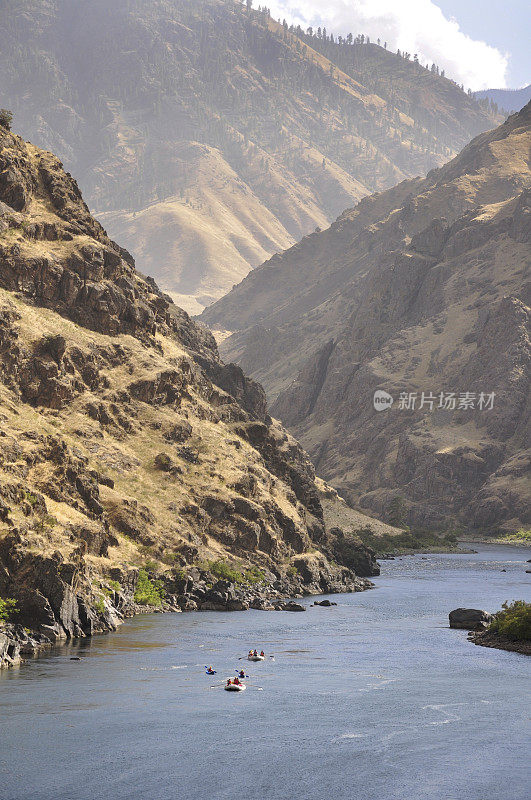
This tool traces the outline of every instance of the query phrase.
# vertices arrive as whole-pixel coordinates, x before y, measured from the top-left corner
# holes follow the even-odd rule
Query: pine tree
[[[11,124],[13,119],[13,113],[7,109],[1,107],[0,112],[0,126],[8,130],[12,129],[11,128]]]

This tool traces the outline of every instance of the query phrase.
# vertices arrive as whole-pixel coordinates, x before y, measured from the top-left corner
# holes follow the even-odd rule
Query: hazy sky
[[[530,82],[529,35],[531,15],[529,0],[396,0],[263,0],[274,15],[305,26],[324,26],[334,34],[363,33],[374,39],[387,40],[389,49],[406,50],[412,54],[417,52],[422,63],[434,62],[446,70],[448,76],[474,90],[486,88],[518,88]]]

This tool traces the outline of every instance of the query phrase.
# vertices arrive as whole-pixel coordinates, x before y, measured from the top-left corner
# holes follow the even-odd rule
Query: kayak
[[[225,685],[224,688],[226,691],[239,692],[244,691],[247,687],[243,684],[241,684],[237,685],[233,683],[229,684],[231,685]]]
[[[258,655],[254,656],[248,655],[247,658],[247,660],[254,662],[262,661],[265,660],[265,656]]]

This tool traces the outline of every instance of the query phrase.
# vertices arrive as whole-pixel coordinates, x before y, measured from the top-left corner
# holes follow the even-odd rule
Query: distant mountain
[[[27,138],[59,155],[78,179],[91,209],[135,256],[140,270],[157,278],[173,297],[195,312],[226,292],[253,267],[331,220],[362,197],[445,163],[474,135],[501,122],[488,103],[480,104],[432,67],[429,71],[406,54],[399,56],[362,37],[337,41],[320,33],[313,36],[277,23],[264,11],[250,11],[233,0],[93,0],[81,3],[74,0],[5,0],[0,5],[0,105],[14,110],[16,128]]]
[[[501,89],[491,89],[475,92],[474,96],[479,100],[487,99],[496,104],[499,109],[509,112],[515,112],[521,110],[531,99],[531,84],[523,88],[517,90]]]
[[[531,171],[530,167],[531,109],[531,103],[500,127],[475,139],[451,162],[424,178],[403,182],[389,191],[371,196],[343,214],[328,230],[314,234],[249,274],[241,284],[201,315],[211,327],[235,332],[223,344],[221,352],[263,383],[273,403],[272,411],[299,437],[320,473],[352,502],[385,517],[400,503],[409,521],[434,527],[459,524],[482,529],[513,529],[529,523],[526,442],[529,431],[529,307],[531,299]],[[380,389],[393,396],[394,404],[375,411],[373,394]],[[485,408],[487,395],[495,395],[491,410]]]

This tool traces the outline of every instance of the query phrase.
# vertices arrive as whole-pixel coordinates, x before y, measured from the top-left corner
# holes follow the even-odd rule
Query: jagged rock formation
[[[142,609],[137,596],[140,576],[162,581],[169,609],[269,607],[273,599],[295,593],[366,589],[370,583],[354,574],[350,554],[344,567],[321,502],[334,502],[334,492],[316,481],[313,465],[295,440],[268,416],[263,389],[235,366],[220,362],[214,338],[135,271],[131,256],[109,238],[85,207],[76,184],[53,156],[0,129],[0,598],[15,598],[19,610],[13,625],[0,635],[0,662],[15,663],[20,654],[36,652],[47,642],[114,629],[121,619]],[[353,550],[359,549],[358,574],[371,575],[378,571],[373,554],[345,530]],[[212,563],[229,567],[228,580],[220,580]],[[28,638],[24,625],[36,631]]]
[[[274,252],[285,249],[318,226],[325,228],[338,214],[364,196],[426,171],[450,159],[471,137],[501,121],[452,82],[373,43],[336,44],[285,29],[265,13],[247,11],[238,0],[121,0],[80,3],[69,0],[29,0],[23,4],[7,0],[0,11],[0,105],[14,110],[16,129],[31,141],[58,154],[79,180],[90,206],[111,233],[134,254],[138,266],[196,314]]]
[[[384,517],[398,494],[405,497],[404,521],[433,528],[460,523],[468,527],[513,530],[529,523],[526,441],[529,428],[529,297],[531,172],[529,162],[531,105],[498,128],[473,140],[456,159],[424,178],[402,183],[389,191],[369,197],[341,216],[328,230],[311,236],[251,273],[242,283],[201,316],[212,327],[236,331],[223,343],[222,352],[264,385],[273,404],[272,409],[304,444],[320,474],[353,503]],[[379,413],[372,405],[375,390],[388,391],[395,400],[393,407]],[[400,408],[400,394],[416,393],[416,409]],[[492,410],[479,409],[481,394],[496,393]],[[460,407],[460,392],[474,394],[475,408]],[[455,408],[440,403],[440,393],[456,393]],[[434,402],[421,405],[422,393],[435,395]]]

